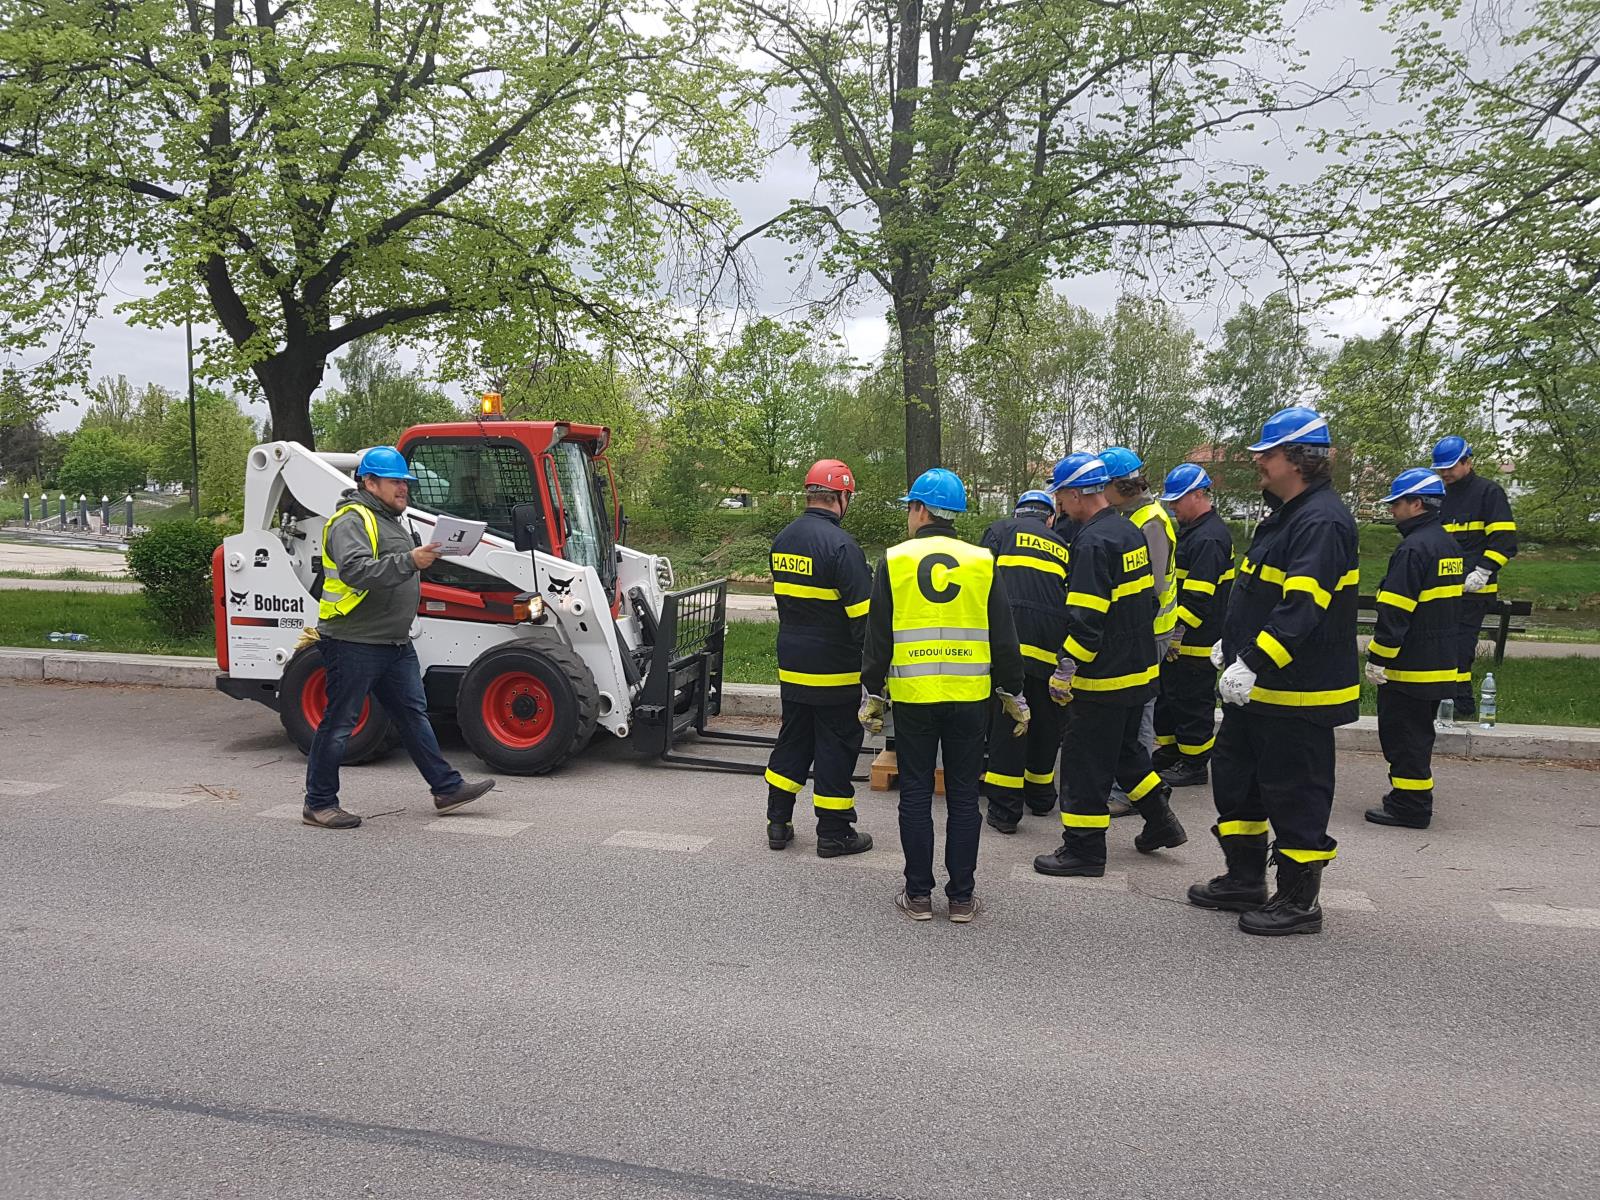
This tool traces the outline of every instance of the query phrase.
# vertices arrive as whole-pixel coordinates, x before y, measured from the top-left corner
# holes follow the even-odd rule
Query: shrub
[[[189,520],[162,523],[130,541],[127,559],[130,572],[143,587],[145,597],[157,621],[170,633],[187,636],[204,630],[211,620],[211,559],[225,532],[214,523]]]

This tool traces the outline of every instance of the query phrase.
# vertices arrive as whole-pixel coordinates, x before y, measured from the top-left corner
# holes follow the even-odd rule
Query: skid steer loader
[[[757,773],[759,764],[678,754],[674,744],[688,734],[755,746],[771,739],[708,729],[721,707],[726,580],[675,591],[671,562],[621,545],[625,524],[606,451],[610,431],[598,425],[487,419],[409,428],[397,444],[417,478],[405,516],[418,543],[428,542],[438,514],[485,522],[489,531],[469,555],[441,558],[423,573],[420,608],[411,629],[432,717],[457,721],[468,746],[498,773],[541,774],[557,768],[602,730],[672,764]],[[273,707],[292,741],[305,753],[327,706],[326,679],[314,630],[322,581],[322,531],[352,479],[357,454],[317,454],[292,441],[257,445],[248,456],[243,530],[220,545],[212,562],[219,691]],[[347,764],[371,760],[396,744],[391,724],[374,699],[364,711],[346,753]]]

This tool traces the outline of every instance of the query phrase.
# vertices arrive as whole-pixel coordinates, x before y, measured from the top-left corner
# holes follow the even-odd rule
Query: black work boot
[[[1170,788],[1204,785],[1208,780],[1208,770],[1205,760],[1185,757],[1159,772],[1161,778]]]
[[[1221,836],[1214,824],[1212,831],[1219,841],[1226,863],[1226,873],[1205,883],[1192,884],[1187,893],[1190,903],[1203,908],[1242,912],[1262,908],[1267,903],[1268,895],[1265,881],[1267,846],[1265,835],[1237,835]]]
[[[1181,754],[1176,745],[1169,744],[1156,747],[1152,754],[1152,768],[1159,772],[1177,763],[1181,759]]]
[[[1104,830],[1095,830],[1087,832],[1064,832],[1062,844],[1053,852],[1037,856],[1034,860],[1034,871],[1050,876],[1103,877],[1106,858]]]
[[[1314,934],[1322,931],[1322,911],[1318,902],[1321,874],[1326,862],[1299,863],[1280,854],[1277,858],[1277,889],[1264,908],[1240,913],[1239,928],[1246,933],[1269,936],[1303,933]]]
[[[1381,804],[1365,811],[1365,819],[1369,822],[1382,825],[1418,829],[1426,829],[1431,822],[1431,811],[1408,810],[1402,806],[1392,805],[1390,796],[1386,796]]]
[[[767,824],[767,834],[769,849],[782,851],[794,838],[794,831],[792,822],[770,820]]]
[[[861,853],[871,849],[873,844],[872,836],[852,828],[845,833],[828,837],[819,836],[817,843],[817,854],[821,859]]]
[[[987,800],[986,823],[999,832],[1006,834],[1015,834],[1019,826],[1022,813],[1022,805],[1019,797],[1015,795],[1003,796],[990,792]]]
[[[1171,809],[1168,801],[1169,790],[1163,783],[1134,805],[1144,820],[1144,827],[1135,838],[1135,847],[1138,852],[1147,854],[1159,849],[1179,847],[1187,841],[1187,835],[1181,823]]]

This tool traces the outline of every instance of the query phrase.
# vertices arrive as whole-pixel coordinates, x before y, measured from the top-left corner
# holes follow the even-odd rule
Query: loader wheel
[[[468,746],[494,770],[508,774],[544,774],[554,769],[586,745],[596,728],[599,707],[598,690],[582,658],[557,637],[549,636],[495,647],[482,654],[468,669],[461,682],[457,700],[457,720]]]
[[[328,701],[326,672],[319,647],[314,643],[298,651],[285,667],[278,691],[280,720],[289,737],[303,754],[309,754],[314,735],[326,712]],[[346,765],[356,765],[370,761],[388,752],[391,747],[392,722],[377,701],[369,697],[347,746],[342,762]]]

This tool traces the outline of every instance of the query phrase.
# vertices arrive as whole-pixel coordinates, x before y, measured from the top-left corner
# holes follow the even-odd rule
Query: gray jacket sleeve
[[[399,584],[418,572],[409,550],[375,556],[360,514],[350,512],[334,520],[328,530],[326,549],[328,554],[338,566],[340,579],[350,588],[360,591],[369,591]]]
[[[1165,524],[1160,519],[1151,519],[1144,524],[1142,531],[1149,548],[1150,566],[1156,590],[1158,609],[1160,605],[1159,596],[1167,577],[1170,557],[1173,551],[1173,547],[1167,536]]]

